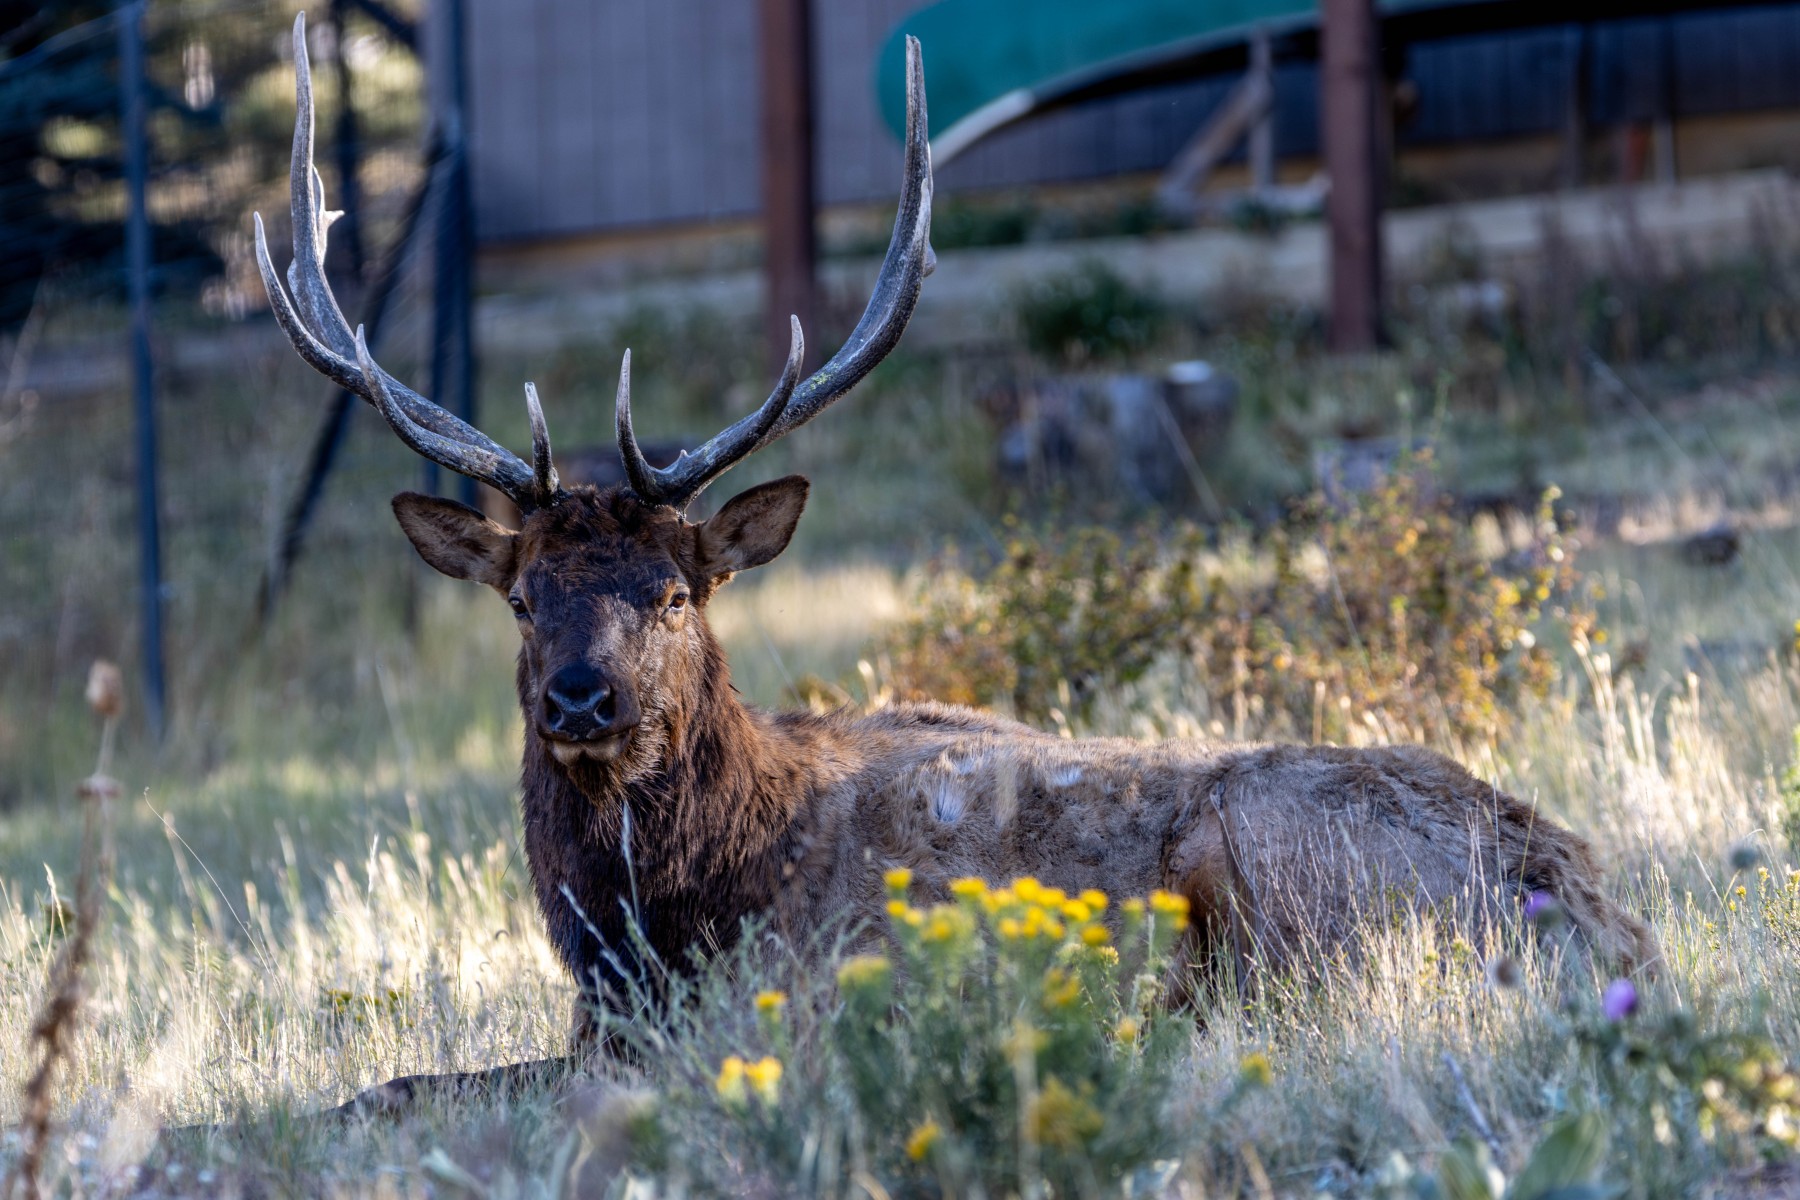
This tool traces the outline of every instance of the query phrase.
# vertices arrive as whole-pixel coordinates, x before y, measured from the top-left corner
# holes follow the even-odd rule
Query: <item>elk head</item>
[[[448,576],[489,584],[509,600],[522,633],[518,691],[528,728],[566,767],[582,763],[628,779],[650,771],[692,707],[697,689],[723,676],[722,660],[700,613],[710,597],[732,574],[773,560],[790,540],[806,500],[809,484],[797,475],[752,488],[697,525],[682,515],[694,497],[735,463],[810,420],[856,385],[897,344],[934,262],[928,239],[932,188],[919,43],[908,39],[908,112],[903,193],[893,234],[869,303],[846,344],[818,371],[802,380],[803,334],[792,318],[790,350],[782,375],[764,404],[664,469],[648,464],[631,428],[630,351],[624,354],[616,400],[617,440],[628,484],[603,491],[559,486],[544,415],[533,384],[524,385],[534,444],[530,464],[395,379],[372,361],[362,329],[352,332],[327,284],[323,265],[328,225],[340,214],[324,211],[323,184],[312,164],[313,111],[303,14],[294,25],[297,108],[290,177],[294,256],[285,290],[271,261],[260,214],[254,219],[257,260],[278,322],[306,363],[375,407],[402,441],[420,455],[502,492],[517,504],[524,519],[517,533],[454,501],[411,493],[396,496],[393,508],[406,535],[429,564]]]

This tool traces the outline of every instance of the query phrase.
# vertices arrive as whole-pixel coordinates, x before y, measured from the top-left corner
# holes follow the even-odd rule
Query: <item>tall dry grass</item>
[[[829,990],[789,969],[734,961],[704,975],[670,1027],[672,1052],[508,1101],[446,1100],[401,1123],[322,1128],[303,1116],[395,1074],[473,1069],[562,1051],[572,991],[542,936],[518,844],[511,621],[494,598],[417,574],[382,502],[415,479],[412,460],[363,426],[287,610],[260,638],[247,630],[257,568],[318,400],[278,346],[246,355],[236,382],[186,381],[183,473],[170,502],[178,722],[164,752],[127,738],[115,771],[125,784],[112,836],[118,867],[91,950],[87,1017],[70,1045],[45,1183],[70,1194],[514,1195],[871,1192],[846,1173],[780,1174],[721,1113],[709,1075],[726,1056],[764,1050],[754,995],[775,987],[791,995],[790,1078],[830,1080],[830,1049],[802,999]],[[1584,568],[1606,585],[1609,645],[1571,654],[1557,688],[1522,703],[1509,739],[1454,747],[1476,770],[1593,838],[1617,895],[1652,918],[1668,962],[1643,1019],[1690,1011],[1705,1029],[1755,1031],[1791,1053],[1800,1045],[1795,928],[1780,776],[1792,754],[1800,691],[1791,656],[1796,548],[1783,479],[1800,407],[1783,376],[1655,409],[1660,434],[1628,412],[1576,430],[1477,429],[1455,463],[1530,459],[1549,481],[1583,473],[1582,490],[1632,493],[1628,535],[1585,547]],[[1152,1181],[1169,1194],[1371,1193],[1393,1153],[1431,1163],[1472,1130],[1513,1170],[1561,1113],[1600,1103],[1610,1135],[1606,1173],[1636,1195],[1682,1195],[1757,1167],[1742,1145],[1696,1148],[1679,1111],[1667,1136],[1606,1095],[1572,1037],[1564,1001],[1591,1002],[1602,982],[1521,956],[1519,985],[1501,987],[1452,929],[1406,921],[1373,933],[1365,963],[1245,1006],[1215,996],[1188,1027],[1166,1119],[1179,1138]],[[51,914],[76,872],[77,824],[53,802],[84,770],[89,746],[71,665],[129,642],[129,512],[107,477],[128,478],[126,429],[99,399],[50,407],[33,437],[0,446],[0,498],[13,518],[0,574],[6,648],[21,650],[0,684],[0,1125],[0,1162],[14,1162],[31,1024],[65,935]],[[808,470],[820,485],[793,559],[731,585],[713,611],[749,697],[773,703],[817,675],[857,703],[882,694],[881,664],[858,662],[909,593],[899,572],[949,532],[970,543],[992,536],[972,396],[955,372],[912,361],[855,398],[865,420],[821,422],[756,464],[757,473]],[[1213,738],[1257,735],[1169,664],[1098,698],[1070,732]],[[1670,544],[1721,511],[1752,512],[1739,566],[1711,572],[1683,564]],[[802,1147],[868,1136],[832,1087],[785,1092]],[[604,433],[604,390],[571,352],[550,417],[575,440]],[[1316,408],[1393,406],[1352,372],[1320,378],[1277,364],[1263,389],[1315,388]],[[659,1176],[606,1181],[639,1157],[649,1109],[665,1149]],[[510,387],[484,397],[498,435],[520,445],[524,426]],[[1246,433],[1248,493],[1292,469]],[[676,395],[668,429],[718,415]],[[1245,1062],[1267,1061],[1269,1085],[1244,1093]],[[1379,723],[1350,731],[1359,742],[1392,737]],[[1772,871],[1767,892],[1746,852]]]

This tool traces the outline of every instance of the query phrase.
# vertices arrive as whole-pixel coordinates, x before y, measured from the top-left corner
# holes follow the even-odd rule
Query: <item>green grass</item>
[[[743,955],[707,973],[671,1020],[664,1051],[510,1100],[444,1101],[405,1121],[325,1129],[300,1118],[394,1074],[478,1068],[562,1051],[572,992],[541,933],[518,842],[511,620],[494,596],[424,574],[386,513],[386,496],[415,482],[414,461],[366,416],[359,423],[289,600],[267,631],[250,621],[261,560],[325,390],[274,344],[219,377],[165,379],[173,726],[160,751],[132,728],[113,772],[126,784],[111,825],[116,860],[84,1018],[60,1096],[55,1186],[86,1195],[138,1168],[168,1193],[600,1195],[628,1167],[639,1194],[931,1194],[938,1178],[902,1153],[912,1122],[867,1123],[847,1088],[856,1059],[834,1038],[832,980]],[[1518,713],[1517,732],[1496,749],[1464,748],[1470,766],[1592,837],[1616,895],[1654,920],[1668,964],[1640,1022],[1693,1011],[1704,1029],[1757,1033],[1791,1056],[1800,1046],[1794,903],[1778,782],[1800,721],[1800,680],[1792,656],[1797,542],[1782,476],[1800,442],[1800,388],[1773,367],[1699,394],[1650,396],[1661,432],[1632,410],[1563,425],[1460,410],[1447,422],[1445,458],[1505,481],[1527,460],[1546,482],[1634,496],[1625,538],[1588,545],[1583,566],[1606,585],[1607,646]],[[1576,1037],[1602,981],[1523,956],[1524,985],[1498,989],[1456,930],[1410,920],[1372,933],[1367,961],[1238,1004],[1215,994],[1167,1025],[1177,1036],[1166,1102],[1107,1117],[1158,1123],[1156,1180],[1185,1194],[1368,1194],[1394,1152],[1428,1165],[1484,1123],[1511,1172],[1566,1112],[1599,1111],[1610,1140],[1601,1174],[1635,1194],[1680,1196],[1757,1167],[1753,1134],[1700,1141],[1698,1109],[1672,1105],[1669,1131],[1639,1118],[1651,1101],[1609,1091]],[[114,395],[47,402],[28,434],[0,447],[0,595],[0,963],[0,1122],[14,1123],[30,1023],[61,934],[51,897],[72,892],[81,823],[72,786],[91,766],[97,736],[78,693],[90,657],[120,657],[134,682],[129,425]],[[980,544],[1006,503],[987,486],[973,371],[922,357],[893,362],[838,412],[733,475],[733,485],[801,469],[816,479],[815,502],[787,559],[729,587],[711,612],[748,697],[776,703],[805,675],[843,682],[857,701],[880,689],[880,664],[856,665],[910,595],[903,572],[948,538]],[[1417,374],[1406,362],[1345,368],[1266,360],[1254,387],[1290,429],[1324,428],[1352,409],[1398,424],[1393,393]],[[730,349],[704,369],[749,391],[724,401],[677,368],[679,328],[665,347],[635,342],[646,435],[702,428],[755,402],[757,371]],[[1237,732],[1172,668],[1102,698],[1078,732],[1217,738]],[[606,340],[535,368],[557,437],[570,445],[605,435],[613,348]],[[784,1058],[782,1138],[713,1094],[713,1076],[727,1054]],[[1672,545],[1722,504],[1755,514],[1740,564],[1720,571],[1688,566]],[[522,364],[493,360],[484,374],[485,423],[505,442],[523,445]],[[1264,495],[1304,459],[1245,425],[1237,498]],[[791,996],[779,1030],[758,1019],[753,997],[774,986]],[[1773,871],[1768,891],[1729,857],[1748,843]],[[1271,1065],[1266,1087],[1244,1080],[1258,1054]],[[154,1143],[158,1127],[219,1125]]]

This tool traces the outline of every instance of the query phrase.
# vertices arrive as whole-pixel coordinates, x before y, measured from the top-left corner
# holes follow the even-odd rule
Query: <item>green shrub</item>
[[[1793,735],[1794,743],[1794,756],[1779,779],[1779,799],[1781,831],[1791,849],[1800,853],[1800,728],[1796,728]]]
[[[1127,541],[1104,529],[1013,535],[994,569],[979,577],[957,561],[945,561],[927,576],[917,616],[900,627],[886,645],[897,689],[904,695],[1008,707],[1026,719],[1044,719],[1059,707],[1085,713],[1103,689],[1133,682],[1171,655],[1190,664],[1215,705],[1240,712],[1253,708],[1278,727],[1340,741],[1370,718],[1424,737],[1487,735],[1500,725],[1509,701],[1547,688],[1556,666],[1532,627],[1552,612],[1585,637],[1591,620],[1577,604],[1573,550],[1558,530],[1547,493],[1522,544],[1498,559],[1431,485],[1428,457],[1338,510],[1318,498],[1302,506],[1265,540],[1262,571],[1228,571],[1196,526]]]
[[[660,1176],[682,1171],[698,1193],[831,1194],[853,1167],[894,1196],[1142,1194],[1147,1176],[1172,1173],[1180,1138],[1168,1119],[1171,1088],[1192,1034],[1192,1017],[1168,1005],[1169,954],[1188,921],[1187,900],[1165,892],[1116,904],[1097,891],[1070,896],[1026,878],[996,889],[974,879],[958,880],[948,902],[920,907],[910,902],[911,872],[887,873],[889,953],[841,959],[833,984],[796,975],[796,996],[769,988],[769,974],[750,970],[736,994],[700,994],[731,976],[715,965],[701,984],[672,980],[668,1023],[640,1020],[617,1028],[665,1076],[655,1122],[632,1133],[631,1169]],[[1257,1054],[1227,1104],[1267,1084],[1269,1066]],[[687,1143],[679,1164],[666,1155],[671,1135]]]
[[[1074,271],[1026,285],[1015,297],[1015,316],[1025,345],[1039,357],[1069,365],[1079,365],[1142,353],[1160,339],[1168,324],[1168,310],[1159,295],[1133,284],[1100,261],[1089,261]]]

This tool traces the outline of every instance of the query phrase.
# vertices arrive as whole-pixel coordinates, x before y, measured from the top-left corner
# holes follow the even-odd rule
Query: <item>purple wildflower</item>
[[[1602,1012],[1608,1020],[1616,1022],[1621,1021],[1633,1015],[1638,1008],[1639,998],[1636,988],[1630,980],[1621,978],[1611,982],[1605,990],[1602,999]]]
[[[1561,922],[1564,914],[1561,904],[1554,895],[1546,891],[1534,890],[1528,895],[1523,908],[1525,919],[1551,928]]]

